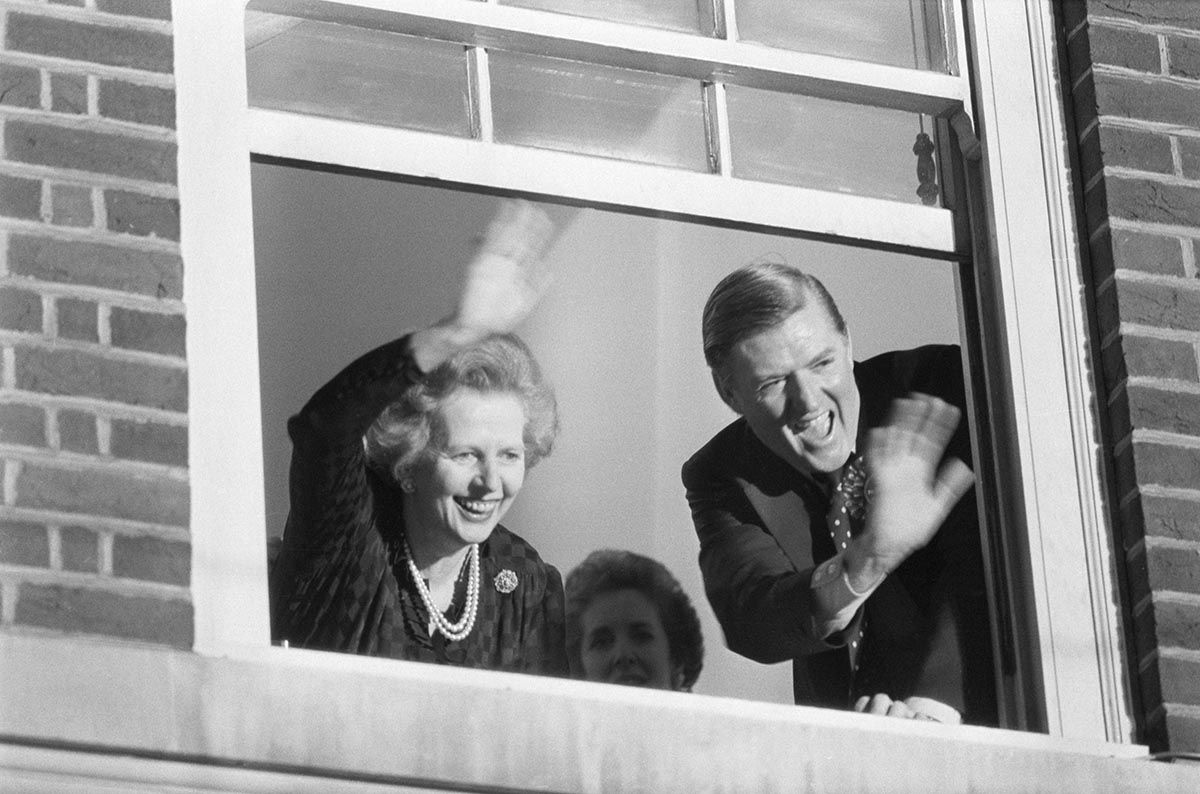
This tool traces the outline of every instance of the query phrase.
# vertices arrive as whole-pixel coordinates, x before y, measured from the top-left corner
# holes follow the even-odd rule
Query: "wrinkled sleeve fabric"
[[[735,476],[722,465],[719,452],[711,444],[700,451],[683,466],[682,477],[700,545],[699,559],[706,595],[721,625],[729,649],[760,663],[776,663],[834,647],[811,634],[812,596],[810,587],[813,569],[798,570],[764,524],[745,495]]]
[[[380,346],[352,362],[321,388],[287,424],[293,448],[289,478],[290,510],[279,554],[272,568],[270,585],[273,640],[286,639],[297,645],[367,653],[374,651],[374,630],[384,618],[377,595],[385,573],[385,555],[374,518],[375,498],[363,446],[363,434],[383,410],[422,376],[411,354],[408,336]]]
[[[532,637],[538,652],[529,654],[527,672],[565,677],[570,673],[565,648],[565,602],[562,578],[560,572],[553,565],[545,564],[545,587],[537,607],[531,611],[527,629],[527,636]]]

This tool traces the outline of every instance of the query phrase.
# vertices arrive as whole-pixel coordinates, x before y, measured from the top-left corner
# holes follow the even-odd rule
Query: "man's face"
[[[810,300],[806,306],[773,327],[734,345],[724,367],[724,377],[714,378],[725,402],[746,419],[753,432],[768,448],[802,472],[833,472],[840,468],[854,448],[861,402],[853,374],[852,350],[849,338],[838,331],[827,311],[817,300]]]

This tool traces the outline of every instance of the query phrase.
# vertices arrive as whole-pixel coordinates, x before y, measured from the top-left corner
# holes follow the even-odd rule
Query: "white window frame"
[[[785,83],[828,98],[857,98],[923,112],[979,114],[988,226],[984,248],[992,258],[998,349],[1007,353],[1007,378],[988,384],[989,396],[1014,436],[1006,440],[1005,481],[1020,491],[1010,500],[1029,538],[1024,558],[1035,634],[1030,643],[1039,700],[1052,736],[1103,742],[1130,742],[1133,728],[1108,521],[1103,502],[1103,455],[1091,406],[1099,398],[1088,375],[1088,340],[1057,78],[1051,0],[997,3],[965,0],[962,19],[974,43],[974,80],[861,63],[462,0],[361,0],[340,4],[304,1],[282,5],[323,14],[338,5],[374,19],[386,10],[413,32],[442,33],[472,25],[491,41],[538,42],[543,53],[622,55],[619,65],[660,64],[701,78],[718,62],[744,83],[776,88]],[[250,152],[655,210],[689,217],[796,230],[930,252],[954,253],[953,216],[946,210],[784,186],[750,185],[719,175],[692,174],[660,168],[247,108],[242,13],[240,0],[174,3],[182,236],[188,328],[192,573],[197,653],[261,659],[268,637],[262,460],[250,179]],[[397,676],[423,676],[419,668],[398,665]],[[958,63],[967,63],[959,34]],[[287,651],[271,657],[286,665]]]

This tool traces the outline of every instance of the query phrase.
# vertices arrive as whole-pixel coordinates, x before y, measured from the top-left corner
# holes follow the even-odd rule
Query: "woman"
[[[553,674],[565,673],[562,584],[558,570],[542,561],[532,547],[498,524],[523,485],[526,469],[548,454],[557,431],[556,403],[527,347],[508,332],[531,310],[540,292],[530,274],[551,232],[546,216],[526,202],[505,202],[469,268],[465,287],[453,318],[385,345],[354,361],[314,395],[288,426],[294,447],[290,478],[291,512],[271,581],[273,638],[288,645],[483,668]]]
[[[703,660],[703,641],[698,616],[685,592],[667,569],[657,561],[629,551],[601,550],[593,552],[566,577],[567,651],[575,674],[588,680],[690,692],[701,671]]]

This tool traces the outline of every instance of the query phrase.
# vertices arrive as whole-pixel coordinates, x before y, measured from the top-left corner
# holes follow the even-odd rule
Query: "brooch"
[[[515,572],[507,568],[500,571],[494,578],[494,585],[496,590],[501,593],[506,594],[513,592],[518,585],[519,580]]]
[[[873,491],[873,485],[867,469],[865,459],[856,456],[848,465],[836,489],[845,496],[847,511],[852,518],[860,520],[865,517],[867,505],[872,501]]]

